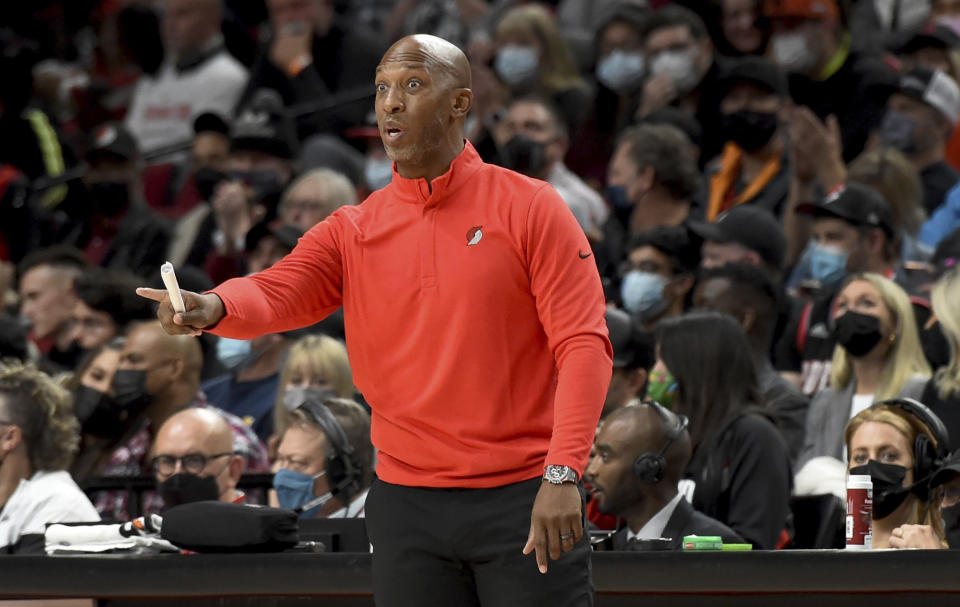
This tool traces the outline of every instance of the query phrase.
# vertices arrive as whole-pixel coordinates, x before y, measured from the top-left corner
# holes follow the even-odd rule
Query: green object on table
[[[743,543],[736,543],[726,544],[726,543],[722,545],[722,551],[752,551],[752,545]]]
[[[700,536],[692,535],[690,536],[685,536],[683,540],[683,551],[719,551],[723,549],[722,537],[718,536]]]

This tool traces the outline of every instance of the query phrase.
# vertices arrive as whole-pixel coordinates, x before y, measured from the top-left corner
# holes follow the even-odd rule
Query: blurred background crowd
[[[393,178],[373,112],[374,71],[386,47],[406,33],[434,33],[462,47],[471,63],[475,100],[465,134],[484,159],[553,184],[587,235],[604,285],[615,367],[586,481],[593,491],[587,511],[597,529],[638,528],[678,495],[755,548],[827,547],[843,541],[841,503],[847,470],[858,468],[887,492],[884,515],[875,512],[874,543],[946,547],[959,524],[957,471],[949,453],[960,448],[960,6],[957,0],[637,0],[38,0],[7,5],[0,35],[0,355],[8,360],[0,377],[0,451],[20,454],[0,464],[0,499],[9,513],[29,484],[47,474],[52,487],[85,487],[91,503],[77,519],[125,519],[193,499],[271,501],[293,509],[338,486],[337,498],[303,510],[309,516],[359,516],[373,471],[368,408],[352,382],[341,314],[295,332],[244,340],[168,336],[155,320],[153,304],[133,293],[136,286],[160,286],[159,265],[174,262],[182,288],[201,292],[224,280],[266,269],[290,251],[302,234],[344,205],[356,205]],[[274,472],[272,494],[237,489],[243,475]],[[151,477],[156,490],[134,491],[101,480]],[[659,476],[640,473],[632,462],[660,449]],[[303,413],[312,393],[343,430],[332,433],[327,416]],[[874,403],[897,397],[915,398],[930,411]],[[654,400],[666,409],[645,416],[627,407]],[[350,445],[350,466],[333,465]]]

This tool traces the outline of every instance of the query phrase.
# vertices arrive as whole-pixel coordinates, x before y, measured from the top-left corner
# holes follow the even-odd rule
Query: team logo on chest
[[[479,243],[483,236],[482,230],[482,226],[475,226],[470,228],[466,234],[467,246],[471,246],[475,245]]]

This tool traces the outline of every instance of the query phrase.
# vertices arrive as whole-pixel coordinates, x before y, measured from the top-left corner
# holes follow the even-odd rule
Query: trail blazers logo
[[[471,246],[475,245],[479,243],[483,236],[482,229],[481,231],[482,226],[476,226],[469,229],[466,235],[467,242],[467,246]]]

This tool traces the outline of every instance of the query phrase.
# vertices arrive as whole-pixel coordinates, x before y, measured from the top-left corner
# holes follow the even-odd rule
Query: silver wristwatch
[[[547,465],[544,472],[542,479],[553,484],[561,484],[567,482],[578,483],[578,474],[569,466]]]

